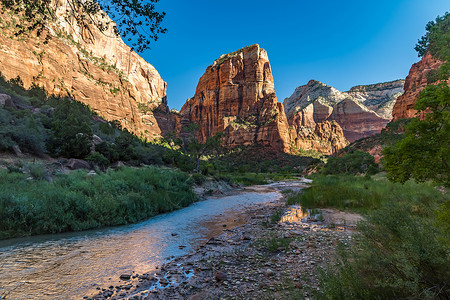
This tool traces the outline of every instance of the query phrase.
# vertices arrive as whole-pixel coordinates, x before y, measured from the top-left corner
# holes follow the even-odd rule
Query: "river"
[[[240,213],[244,207],[265,203],[279,199],[282,195],[277,190],[267,187],[256,187],[223,197],[212,197],[171,213],[160,215],[138,224],[74,233],[41,236],[0,241],[0,299],[78,299],[94,293],[98,287],[105,287],[118,284],[120,274],[134,271],[141,274],[154,269],[169,259],[189,253],[210,238],[221,234],[224,228],[231,228],[242,224],[244,217]]]

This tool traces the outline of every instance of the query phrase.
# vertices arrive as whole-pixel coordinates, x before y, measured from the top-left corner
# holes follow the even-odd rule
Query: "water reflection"
[[[121,273],[133,271],[140,274],[153,269],[164,262],[167,257],[179,256],[190,252],[202,242],[222,232],[224,223],[228,228],[241,223],[243,217],[239,214],[245,206],[273,201],[281,196],[273,190],[269,192],[245,192],[240,194],[198,202],[191,206],[169,214],[161,215],[144,222],[133,225],[85,232],[0,241],[0,299],[78,299],[82,296],[93,293],[97,286],[105,287],[119,284],[118,278]]]
[[[301,206],[293,206],[289,207],[286,213],[281,217],[280,222],[283,223],[289,222],[290,223],[295,223],[304,222],[308,221],[306,220],[308,216],[308,211],[303,209]]]

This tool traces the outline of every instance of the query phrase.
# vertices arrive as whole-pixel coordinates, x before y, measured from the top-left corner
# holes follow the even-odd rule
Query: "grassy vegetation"
[[[267,146],[257,145],[250,146],[233,148],[230,152],[210,160],[208,162],[216,172],[225,173],[268,173],[291,174],[300,174],[307,166],[321,161],[309,156],[292,155],[274,150],[273,148]]]
[[[442,194],[431,185],[427,184],[418,184],[410,181],[403,185],[398,183],[393,183],[387,180],[383,175],[379,174],[372,178],[368,176],[332,175],[325,176],[321,175],[314,177],[313,185],[302,193],[291,196],[286,203],[293,204],[299,203],[303,206],[309,208],[318,208],[331,207],[343,210],[350,210],[358,212],[367,212],[381,207],[382,203],[387,202],[397,202],[403,199],[409,199],[412,201],[417,201],[431,198],[442,199]]]
[[[314,296],[319,299],[397,299],[401,298],[434,299],[447,299],[450,295],[450,233],[449,196],[429,184],[418,184],[411,181],[404,184],[390,182],[381,174],[372,177],[350,176],[315,176],[313,185],[302,193],[289,197],[288,204],[299,203],[307,208],[331,207],[365,213],[365,220],[358,225],[359,234],[350,248],[341,247],[334,262],[322,271],[320,291]]]
[[[442,224],[448,226],[450,220],[447,215],[446,221],[435,218],[441,206],[449,201],[448,197],[441,195],[436,196],[417,191],[411,198],[405,193],[397,194],[395,201],[386,201],[377,209],[368,214],[366,220],[359,224],[360,237],[350,250],[341,249],[336,263],[323,271],[321,286],[321,293],[317,296],[321,299],[444,299],[450,298],[450,265],[449,234],[444,230]]]
[[[221,173],[217,178],[228,182],[235,183],[246,186],[255,185],[261,185],[266,184],[272,181],[277,181],[294,178],[295,176],[299,176],[298,174],[294,174],[266,173]]]
[[[68,175],[57,175],[51,183],[44,180],[30,180],[27,175],[6,170],[0,170],[0,232],[0,239],[30,235],[71,231],[77,231],[101,227],[133,223],[157,214],[171,211],[189,205],[195,201],[196,197],[190,188],[192,181],[187,174],[177,171],[155,167],[134,169],[130,168],[122,168],[117,170],[90,176],[81,171],[75,172]],[[42,171],[37,170],[38,178]]]

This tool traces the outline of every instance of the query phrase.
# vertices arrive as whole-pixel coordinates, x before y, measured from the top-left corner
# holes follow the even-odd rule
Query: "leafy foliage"
[[[426,33],[418,42],[415,47],[415,49],[418,53],[420,57],[424,55],[429,52],[435,57],[444,61],[448,60],[448,57],[450,57],[450,13],[446,12],[443,16],[438,16],[435,21],[431,21],[427,23],[426,28]]]
[[[318,299],[448,299],[450,295],[450,254],[448,246],[449,235],[440,227],[435,226],[436,222],[435,212],[442,203],[449,203],[448,197],[438,193],[428,193],[416,190],[422,187],[418,184],[411,195],[404,192],[396,192],[383,195],[384,201],[380,208],[368,214],[365,221],[361,222],[358,226],[360,233],[350,250],[341,247],[337,260],[324,271],[321,281],[321,290]]]
[[[229,152],[214,158],[209,161],[218,172],[233,173],[237,172],[242,174],[255,173],[269,173],[292,174],[299,174],[309,165],[320,162],[320,160],[308,156],[292,155],[274,150],[273,148],[260,145],[252,145],[250,146],[246,146],[236,147],[230,150]]]
[[[434,85],[429,85],[420,92],[415,108],[419,114],[425,114],[424,120],[415,117],[406,127],[405,138],[394,146],[386,148],[383,152],[386,160],[386,169],[391,180],[404,182],[411,178],[420,181],[432,180],[438,183],[448,186],[450,185],[450,90],[447,81],[450,75],[450,14],[446,13],[443,17],[438,17],[435,22],[429,22],[426,27],[427,32],[416,47],[421,56],[428,51],[435,57],[445,62],[429,81],[436,81]]]
[[[181,136],[178,136],[172,132],[170,132],[162,139],[162,143],[168,145],[172,150],[172,152],[176,152],[180,151],[191,159],[191,165],[194,165],[193,169],[196,173],[200,173],[201,161],[202,157],[219,155],[223,151],[222,140],[224,136],[224,132],[219,132],[212,136],[207,138],[204,143],[199,142],[197,135],[199,125],[193,123],[183,129]],[[174,161],[179,160],[176,154],[172,153],[172,155],[166,158]]]
[[[52,117],[53,121],[51,126],[52,130],[49,142],[49,147],[50,153],[54,156],[58,156],[78,158],[84,158],[90,154],[91,150],[93,133],[91,127],[90,128],[92,114],[87,106],[69,99],[59,99]]]
[[[93,164],[105,169],[110,163],[114,163],[120,160],[131,165],[150,164],[163,165],[162,157],[168,149],[142,140],[125,130],[121,130],[117,122],[107,122],[97,117],[88,106],[68,98],[62,98],[48,97],[43,90],[36,87],[27,90],[22,87],[20,79],[5,81],[0,75],[0,92],[11,96],[18,108],[0,108],[0,151],[11,151],[13,146],[18,146],[22,151],[36,155],[47,153],[54,157],[89,159]],[[93,141],[94,134],[101,138],[102,142],[94,146]]]
[[[450,89],[446,83],[440,83],[438,86],[432,85],[426,87],[421,93],[415,107],[419,112],[427,110],[425,120],[413,119],[408,125],[404,139],[392,147],[388,147],[384,151],[386,162],[386,168],[389,178],[395,181],[404,182],[411,178],[422,182],[429,179],[448,186],[450,183],[450,150]]]
[[[325,165],[323,170],[324,174],[352,174],[365,173],[369,171],[374,172],[378,169],[378,165],[376,164],[374,158],[368,153],[356,150],[357,151],[351,151],[340,156],[330,157]]]
[[[19,173],[10,173],[6,170],[0,170],[0,238],[8,238],[18,236],[85,230],[100,227],[133,223],[157,214],[174,210],[189,205],[195,201],[196,197],[191,188],[192,181],[187,174],[177,171],[152,167],[138,169],[126,168],[91,176],[81,171],[75,172],[68,175],[59,175],[51,182],[39,180],[28,181],[26,175]]]
[[[157,40],[159,34],[165,33],[168,30],[160,26],[165,16],[164,12],[160,13],[156,11],[155,5],[160,0],[150,0],[143,3],[142,1],[126,0],[68,0],[67,12],[77,20],[81,26],[86,26],[93,23],[100,31],[104,32],[110,27],[110,23],[105,17],[105,13],[109,15],[112,19],[117,20],[118,27],[114,27],[116,34],[121,36],[129,41],[138,52],[142,52],[150,47],[150,43]],[[43,33],[47,24],[55,18],[53,5],[51,0],[0,0],[0,4],[4,7],[23,14],[27,22],[19,26],[20,30],[15,35],[20,35],[32,30],[36,30],[39,35]],[[47,39],[51,37],[47,34]]]

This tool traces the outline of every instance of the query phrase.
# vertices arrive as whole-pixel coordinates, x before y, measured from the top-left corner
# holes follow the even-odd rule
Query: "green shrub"
[[[435,212],[441,204],[448,207],[449,197],[438,194],[420,192],[418,197],[410,197],[407,193],[397,194],[384,202],[380,208],[370,213],[358,227],[360,234],[352,248],[348,250],[341,248],[336,262],[324,270],[321,281],[321,291],[317,298],[322,299],[448,299],[450,295],[450,254],[448,241],[449,235],[443,228],[436,226],[436,217]],[[447,242],[443,240],[444,236]]]
[[[99,144],[95,146],[95,150],[99,153],[101,154],[111,162],[115,162],[119,160],[119,154],[115,145],[115,144],[105,141],[104,141]]]
[[[48,176],[46,168],[41,164],[33,163],[35,164],[30,165],[29,169],[30,171],[30,175],[35,179],[41,180],[46,178],[47,174]]]
[[[10,173],[0,169],[0,234],[0,238],[6,238],[29,235],[83,230],[101,227],[126,224],[136,222],[157,214],[174,210],[189,205],[195,201],[196,197],[191,188],[192,181],[188,175],[182,172],[154,167],[137,169],[125,168],[93,176],[89,176],[83,171],[74,172],[68,175],[57,175],[52,182],[42,181],[28,181],[26,174]]]
[[[48,145],[51,154],[55,156],[61,156],[71,158],[79,158],[83,159],[91,153],[92,141],[92,114],[88,107],[82,103],[67,99],[53,99],[49,102],[56,108],[52,116],[51,131],[50,139]]]
[[[325,165],[323,169],[324,174],[351,174],[366,173],[368,169],[372,166],[372,172],[377,169],[377,165],[374,160],[373,156],[365,152],[359,151],[357,150],[352,152],[346,153],[340,156],[331,157]]]
[[[106,135],[110,136],[114,135],[116,131],[115,127],[113,127],[110,123],[106,123],[100,122],[98,126],[101,133],[105,134]]]
[[[199,173],[193,173],[191,176],[195,183],[195,184],[199,185],[205,182],[206,181],[206,177],[203,174]]]
[[[11,150],[12,147],[17,145],[23,151],[40,155],[46,152],[45,141],[46,137],[45,130],[39,118],[34,116],[29,113],[20,113],[24,111],[10,111],[0,108],[0,150]]]
[[[108,165],[109,167],[110,162],[105,156],[100,153],[96,152],[93,152],[95,153],[91,153],[88,157],[87,155],[86,160],[97,166],[98,166],[103,169],[105,169]]]

